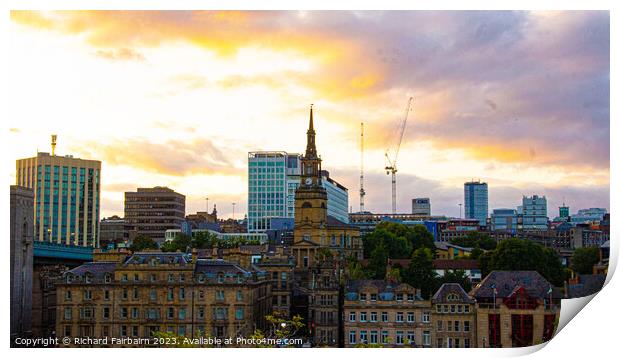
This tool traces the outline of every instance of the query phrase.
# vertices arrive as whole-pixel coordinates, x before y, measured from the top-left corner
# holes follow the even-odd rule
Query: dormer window
[[[104,277],[104,282],[106,283],[110,283],[111,281],[111,275],[108,273],[106,273]]]
[[[73,278],[72,275],[70,275],[70,274],[66,276],[66,283],[72,283]]]
[[[218,283],[224,283],[225,276],[224,275],[224,274],[220,272],[220,273],[217,274],[217,277]]]
[[[205,282],[205,278],[204,273],[203,275],[202,273],[198,275],[198,281],[199,283],[203,283]]]
[[[84,278],[85,279],[85,283],[92,283],[92,275],[93,274],[87,273]]]

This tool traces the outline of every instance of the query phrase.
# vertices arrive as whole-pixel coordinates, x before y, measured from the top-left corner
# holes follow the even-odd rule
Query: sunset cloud
[[[13,97],[22,110],[10,125],[26,134],[26,126],[42,114],[27,105],[34,95],[51,116],[73,118],[76,124],[88,117],[91,126],[97,126],[102,138],[80,138],[71,149],[104,160],[108,165],[135,167],[147,173],[158,172],[176,178],[219,174],[243,179],[247,151],[260,150],[302,151],[308,104],[315,102],[319,149],[325,161],[347,175],[354,172],[359,160],[359,124],[364,121],[368,171],[381,171],[384,151],[393,146],[409,95],[415,98],[403,140],[399,174],[429,181],[428,190],[460,194],[453,185],[462,177],[484,177],[505,188],[515,187],[517,192],[532,186],[560,195],[563,189],[584,200],[578,185],[585,182],[603,194],[609,185],[610,61],[609,12],[602,11],[529,12],[521,11],[231,11],[67,11],[49,12],[11,11],[18,46]],[[45,43],[55,50],[50,59],[39,55],[45,52]],[[352,194],[357,181],[346,178]],[[550,177],[562,187],[549,187]],[[63,85],[49,89],[51,82]]]

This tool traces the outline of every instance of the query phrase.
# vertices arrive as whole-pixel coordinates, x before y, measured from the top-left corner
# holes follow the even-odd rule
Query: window
[[[422,322],[425,323],[429,323],[430,321],[430,312],[426,311],[424,313],[423,311]]]
[[[409,344],[414,344],[415,342],[415,335],[414,331],[408,331],[407,334],[407,339]]]
[[[90,290],[85,290],[84,293],[84,300],[92,300],[92,291]]]
[[[202,273],[198,275],[198,281],[199,283],[203,283],[205,282],[205,278],[204,273],[203,275]]]
[[[370,322],[376,322],[377,320],[377,312],[371,312],[370,317]]]
[[[110,298],[110,294],[109,290],[104,290],[104,300],[109,300]]]
[[[455,332],[459,332],[460,330],[460,321],[454,321],[454,330]]]
[[[132,315],[131,313],[132,319],[136,319],[139,318],[139,309],[137,307],[133,307],[132,310]]]
[[[167,312],[167,318],[170,319],[174,319],[174,308],[172,307],[168,307]]]
[[[365,312],[360,312],[360,322],[366,322],[367,318],[367,313]]]
[[[370,343],[372,344],[376,344],[378,340],[378,332],[376,331],[371,331],[370,336]]]
[[[120,313],[120,318],[122,319],[126,319],[128,316],[128,308],[126,307],[122,307]]]
[[[388,312],[382,312],[382,322],[388,322],[389,318],[388,317]]]
[[[397,345],[401,345],[404,344],[404,335],[403,331],[396,331],[396,343]]]
[[[138,288],[133,288],[133,299],[136,300],[139,298],[139,292]]]
[[[356,342],[356,332],[357,331],[353,330],[349,332],[349,344],[355,344]]]
[[[181,336],[185,336],[186,332],[186,329],[184,325],[182,325],[178,327],[178,335]]]
[[[121,326],[120,327],[120,335],[123,336],[127,336],[127,326],[123,325]]]
[[[402,301],[403,299],[403,294],[401,293],[397,293],[396,296],[396,300],[398,301]]]
[[[66,290],[68,291],[65,291],[65,301],[71,301],[72,297],[72,295],[70,290]]]
[[[469,313],[470,309],[469,305],[465,305],[464,308],[464,313]]]
[[[403,322],[404,317],[403,312],[397,312],[396,315],[396,322],[400,323]]]
[[[447,321],[447,329],[450,333],[452,330],[452,321]]]
[[[179,290],[179,299],[181,300],[185,300],[185,288],[181,287]]]
[[[442,320],[438,320],[437,323],[437,331],[443,331],[443,322]]]
[[[243,320],[244,318],[244,309],[242,308],[237,308],[235,312],[235,318],[238,320]]]
[[[156,274],[151,274],[150,276],[150,280],[151,282],[155,282],[157,281],[157,277]]]
[[[200,300],[204,300],[205,296],[205,292],[202,290],[200,290],[198,296],[198,297]]]
[[[388,331],[382,331],[382,342],[383,344],[387,344],[388,342]]]
[[[463,331],[468,332],[470,331],[470,321],[464,321],[463,324]]]
[[[498,314],[489,314],[488,318],[489,332],[489,347],[501,347],[501,336],[500,315]],[[487,347],[482,347],[485,348]]]
[[[203,307],[199,307],[198,312],[198,318],[200,319],[204,319],[205,317],[205,308]]]
[[[430,331],[424,331],[423,334],[423,345],[426,346],[430,346],[431,342],[431,335]]]
[[[123,282],[127,282],[128,280],[128,276],[125,272],[125,274],[122,274],[122,276],[121,281]]]
[[[72,332],[71,327],[70,325],[66,325],[65,327],[64,325],[64,336],[68,337],[71,336]]]
[[[360,296],[360,300],[365,301],[367,298],[367,294],[365,293],[361,293]]]
[[[168,301],[172,301],[174,298],[174,292],[173,288],[168,288],[167,295],[167,299]]]
[[[106,283],[110,283],[111,281],[111,275],[107,273],[106,273],[104,277],[104,282]]]
[[[240,290],[238,290],[236,294],[236,300],[239,301],[243,301],[243,292]]]
[[[185,320],[186,316],[186,309],[184,308],[179,308],[178,314],[179,320]]]
[[[174,282],[174,275],[171,273],[169,273],[168,276],[168,282]]]
[[[350,312],[349,315],[349,321],[351,322],[355,322],[356,320],[356,312]]]
[[[367,343],[368,341],[367,335],[367,331],[360,331],[360,342],[363,343]]]
[[[136,274],[134,274],[133,279],[134,282],[138,282],[139,280],[139,276],[136,272]]]
[[[64,319],[67,320],[71,320],[72,318],[72,309],[70,308],[65,308],[64,311]]]
[[[220,290],[216,291],[216,300],[219,301],[223,301],[225,299],[225,295],[223,290]]]
[[[415,294],[407,294],[407,300],[410,301],[414,301],[415,296],[413,295]]]
[[[376,301],[377,299],[377,294],[375,293],[371,293],[371,301]]]
[[[415,322],[415,316],[414,312],[407,312],[407,322]]]
[[[179,276],[179,282],[185,282],[185,274],[183,273],[182,272]]]
[[[149,295],[150,300],[152,301],[156,301],[157,299],[157,291],[155,289],[151,289]]]
[[[437,348],[443,348],[443,338],[437,338]]]
[[[152,308],[148,310],[148,319],[152,320],[160,318],[159,317],[159,311],[156,309]]]
[[[108,307],[104,307],[102,311],[102,315],[103,319],[109,319],[110,315],[110,308]]]
[[[122,299],[125,299],[125,301],[128,297],[128,292],[126,288],[123,288],[122,291]]]
[[[136,337],[139,336],[139,327],[137,326],[132,326],[132,336]]]
[[[225,277],[223,273],[218,273],[217,278],[218,283],[224,283],[224,281]]]
[[[470,340],[469,338],[465,338],[464,341],[464,348],[468,348],[472,347],[470,345]]]

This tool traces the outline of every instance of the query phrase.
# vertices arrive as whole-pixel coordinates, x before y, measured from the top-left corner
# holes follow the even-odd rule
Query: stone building
[[[522,347],[540,344],[549,340],[553,337],[559,317],[562,294],[536,271],[493,271],[469,293],[476,301],[476,318],[477,344],[479,348],[494,347]]]
[[[30,336],[32,332],[32,303],[33,271],[33,238],[34,226],[33,222],[34,196],[33,190],[25,187],[17,186],[10,186],[10,310],[10,325],[11,343],[13,344],[15,338]]]
[[[421,299],[420,290],[407,284],[380,280],[356,280],[347,282],[344,297],[344,347],[353,347],[360,345],[380,345],[386,347],[432,347],[433,332],[431,306],[431,301]]]
[[[264,271],[246,269],[221,259],[191,259],[183,253],[164,253],[157,251],[138,252],[131,255],[119,250],[111,253],[96,252],[94,261],[75,268],[64,275],[64,282],[57,285],[57,331],[59,336],[118,337],[151,337],[158,332],[168,332],[178,336],[192,337],[205,336],[224,338],[242,336],[248,337],[257,329],[264,329],[266,325],[265,316],[271,313],[271,289]]]
[[[475,302],[463,289],[458,283],[444,283],[434,295],[431,300],[433,316],[434,334],[434,347],[441,348],[468,348],[475,347],[476,342],[475,337],[475,333],[476,329]]]
[[[272,301],[273,312],[281,317],[291,318],[292,293],[294,278],[294,262],[291,256],[284,254],[281,247],[278,252],[263,254],[256,266],[267,273],[267,277],[271,283]]]
[[[341,326],[341,316],[339,270],[339,263],[336,257],[332,256],[330,251],[324,249],[317,254],[315,263],[312,267],[309,274],[310,278],[310,282],[308,288],[308,311],[307,320],[310,327],[311,340],[315,346],[326,346],[335,347],[340,346],[342,341],[340,336]]]

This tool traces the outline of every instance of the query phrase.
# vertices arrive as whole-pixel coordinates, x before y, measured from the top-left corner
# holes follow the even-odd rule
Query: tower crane
[[[360,144],[361,150],[361,156],[360,179],[360,185],[359,196],[360,194],[359,208],[360,212],[365,212],[364,203],[365,192],[364,187],[364,124],[362,121],[361,126],[361,140]]]
[[[407,104],[404,118],[401,123],[399,127],[398,136],[396,145],[394,153],[391,159],[389,153],[386,149],[385,156],[387,161],[387,165],[385,168],[387,176],[391,174],[392,192],[392,213],[395,214],[396,212],[396,178],[397,168],[396,164],[406,125],[409,113],[411,111],[413,102],[413,97],[409,97],[408,103]]]

